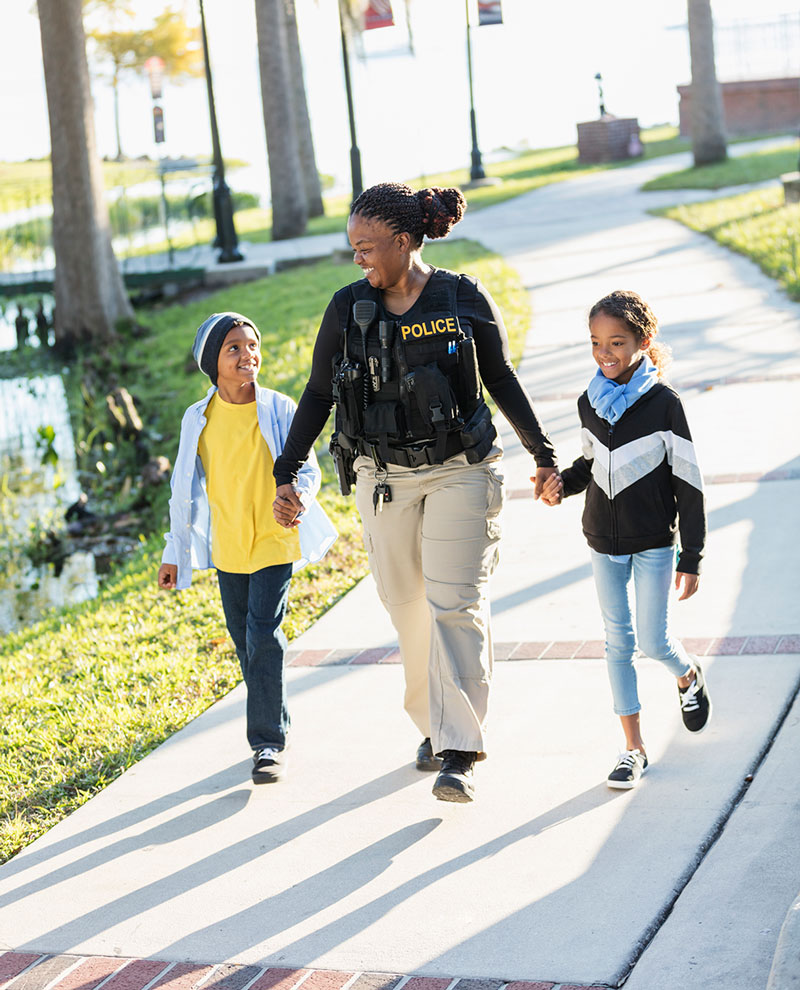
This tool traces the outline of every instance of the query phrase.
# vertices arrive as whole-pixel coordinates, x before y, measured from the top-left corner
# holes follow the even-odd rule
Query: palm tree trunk
[[[290,68],[285,14],[282,0],[256,0],[256,16],[263,109],[266,135],[272,206],[272,239],[277,240],[300,236],[306,229],[308,213],[292,104]]]
[[[295,0],[285,0],[286,30],[292,90],[292,101],[300,161],[309,217],[322,216],[324,212],[320,179],[316,162],[305,87],[303,68],[296,14]]]
[[[688,0],[688,19],[691,65],[691,90],[690,123],[694,161],[696,166],[722,161],[727,157],[727,152],[721,94],[715,67],[713,18],[709,0]]]
[[[38,8],[50,126],[53,199],[53,244],[56,258],[55,289],[56,316],[55,325],[56,344],[67,350],[82,342],[111,340],[118,320],[134,316],[111,245],[108,211],[105,200],[100,161],[96,150],[93,112],[81,11],[81,0],[38,0]]]
[[[121,146],[121,134],[119,104],[119,78],[118,69],[115,65],[112,81],[113,96],[114,116],[115,133],[117,148],[117,153],[116,160],[121,162],[124,158]]]

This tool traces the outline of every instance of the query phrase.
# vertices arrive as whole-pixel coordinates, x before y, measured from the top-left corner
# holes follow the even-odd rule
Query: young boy
[[[253,753],[252,780],[257,784],[279,781],[286,773],[289,718],[283,667],[287,640],[281,629],[292,571],[323,557],[338,535],[315,498],[320,485],[320,472],[313,452],[298,477],[303,507],[286,528],[274,521],[272,507],[277,493],[272,471],[275,458],[281,453],[296,407],[290,397],[256,384],[261,363],[260,334],[254,322],[239,314],[230,312],[211,315],[198,329],[192,351],[198,366],[213,382],[205,398],[187,408],[182,420],[178,452],[171,480],[170,525],[157,582],[161,589],[184,589],[190,585],[192,568],[216,567],[226,624],[237,652],[247,690],[247,738]]]

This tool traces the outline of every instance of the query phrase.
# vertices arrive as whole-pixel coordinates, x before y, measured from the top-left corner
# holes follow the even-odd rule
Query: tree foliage
[[[143,75],[145,63],[150,57],[157,56],[163,61],[163,75],[177,83],[202,75],[204,70],[199,28],[189,26],[181,12],[168,7],[157,17],[149,28],[135,27],[135,10],[130,0],[82,0],[86,34],[90,42],[89,56],[93,63],[95,75],[110,82],[113,91],[117,148],[117,158],[123,158],[119,120],[119,85],[123,76],[129,74]]]

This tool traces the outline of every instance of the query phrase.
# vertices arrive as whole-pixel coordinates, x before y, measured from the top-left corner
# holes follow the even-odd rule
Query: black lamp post
[[[483,179],[486,177],[482,162],[481,152],[478,146],[477,136],[476,117],[474,107],[470,25],[469,14],[469,0],[465,0],[466,20],[467,54],[469,89],[471,137],[472,141],[470,179],[474,181]]]
[[[213,203],[217,234],[213,245],[221,249],[218,259],[220,263],[233,262],[243,260],[243,256],[238,249],[238,238],[234,227],[232,200],[230,190],[225,181],[223,160],[220,147],[216,115],[203,4],[203,0],[199,0],[199,4],[206,80],[207,84],[214,167],[213,180]]]
[[[343,63],[351,142],[350,155],[352,191],[352,203],[356,200],[363,190],[363,183],[361,166],[360,151],[357,144],[355,125],[355,120],[349,64],[349,56],[344,25],[342,18],[341,6],[339,6],[339,17],[341,40]]]

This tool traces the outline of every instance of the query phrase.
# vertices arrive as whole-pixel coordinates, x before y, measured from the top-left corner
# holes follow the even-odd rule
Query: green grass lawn
[[[192,588],[180,594],[160,592],[155,585],[166,520],[166,491],[154,534],[141,533],[139,550],[106,580],[97,600],[48,615],[37,625],[4,638],[0,650],[0,862],[7,860],[227,692],[240,678],[238,663],[227,635],[213,575],[197,572]],[[232,308],[253,318],[262,330],[263,369],[259,381],[298,398],[306,382],[317,325],[333,291],[359,276],[355,265],[325,261],[222,291],[198,301],[141,312],[139,316],[150,332],[112,353],[110,371],[119,373],[136,398],[149,432],[163,436],[159,451],[174,459],[181,416],[186,406],[204,394],[208,383],[198,370],[185,370],[196,327],[211,312]],[[295,577],[285,629],[294,639],[368,571],[353,500],[341,498],[334,486],[329,456],[321,455],[325,484],[321,500],[341,534],[327,558]],[[434,264],[475,274],[490,288],[505,316],[515,360],[519,360],[530,318],[527,296],[515,271],[476,243],[456,241],[427,246],[424,256]],[[318,448],[321,454],[330,431],[326,429]],[[248,756],[243,732],[241,758]]]
[[[794,144],[785,147],[760,151],[726,160],[716,164],[690,168],[667,174],[652,180],[642,187],[646,190],[659,190],[693,188],[719,189],[728,186],[742,185],[760,182],[778,177],[784,173],[796,170],[798,161],[798,146]]]
[[[9,211],[27,207],[50,200],[52,195],[51,166],[49,158],[19,162],[0,162],[0,211]],[[131,160],[122,162],[106,161],[101,162],[104,184],[107,189],[122,186],[128,187],[158,178],[158,165],[156,161]],[[166,182],[197,175],[208,175],[208,162],[200,162],[201,168],[195,171],[191,170],[166,173]],[[243,163],[232,160],[226,164],[232,169]]]
[[[784,205],[783,187],[777,181],[774,187],[748,192],[740,195],[695,204],[678,206],[653,212],[681,222],[695,230],[710,236],[719,243],[754,260],[767,275],[778,280],[792,298],[800,300],[800,204]]]

